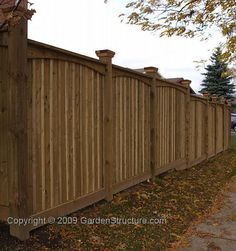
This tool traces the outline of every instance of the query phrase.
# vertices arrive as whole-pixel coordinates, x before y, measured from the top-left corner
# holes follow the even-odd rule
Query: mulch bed
[[[196,221],[212,209],[218,194],[236,173],[236,149],[231,149],[215,158],[183,171],[171,171],[160,176],[152,183],[145,182],[124,191],[114,196],[114,200],[109,203],[103,201],[79,211],[69,216],[78,218],[78,223],[65,225],[55,224],[42,227],[31,232],[31,238],[24,242],[19,241],[15,238],[9,235],[9,227],[4,223],[0,223],[0,250],[85,250],[123,250],[148,251],[165,250],[178,240],[186,231],[193,222]],[[82,220],[95,219],[109,219],[114,223],[115,219],[119,219],[123,224],[89,224],[81,224]],[[141,218],[146,220],[155,219],[157,224],[143,224],[138,222]],[[133,224],[126,224],[128,219],[133,219]]]

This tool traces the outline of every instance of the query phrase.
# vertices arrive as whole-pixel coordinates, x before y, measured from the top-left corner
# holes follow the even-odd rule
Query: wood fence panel
[[[231,111],[229,106],[228,108],[225,104],[224,109],[224,150],[228,149],[231,145]]]
[[[185,143],[185,111],[186,113],[185,101],[186,95],[185,90],[179,86],[178,90],[175,86],[167,85],[163,86],[162,87],[163,83],[159,82],[156,87],[156,102],[155,106],[156,110],[156,143],[157,141],[156,158],[157,162],[156,165],[156,173],[162,172],[163,170],[175,167],[180,167],[185,165],[185,154],[186,150]]]
[[[190,166],[200,162],[207,157],[205,139],[206,141],[207,129],[208,131],[206,120],[204,119],[207,106],[206,107],[206,102],[202,97],[192,96],[191,95],[190,104],[190,133],[189,138],[190,136],[190,147],[189,151],[190,161]]]
[[[114,166],[115,172],[113,180],[114,188],[116,192],[125,186],[125,183],[129,185],[129,181],[134,184],[144,177],[144,179],[149,178],[150,174],[149,166],[150,156],[149,142],[150,138],[149,133],[149,119],[150,109],[149,105],[150,87],[139,79],[125,76],[117,76],[113,78],[113,96],[114,108],[113,113],[114,129],[114,149],[115,155]]]
[[[103,179],[103,160],[102,156],[103,138],[103,94],[104,76],[101,74],[85,66],[60,60],[44,59],[30,59],[29,66],[32,83],[32,106],[29,110],[32,120],[32,167],[33,172],[31,177],[34,181],[32,191],[33,195],[33,213],[38,213],[75,199],[100,190],[104,188]]]
[[[216,107],[216,153],[223,151],[224,147],[224,137],[223,139],[224,133],[224,116],[223,118],[224,114],[223,115],[224,110],[223,105],[219,104],[217,104]]]
[[[215,147],[216,129],[216,114],[215,110],[216,110],[215,104],[211,103],[209,103],[208,110],[208,144],[208,156],[209,158],[215,155]]]

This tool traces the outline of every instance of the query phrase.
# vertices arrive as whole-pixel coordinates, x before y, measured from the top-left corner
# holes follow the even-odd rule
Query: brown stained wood
[[[151,88],[147,86],[145,86],[146,97],[145,100],[146,111],[145,126],[146,137],[145,138],[145,153],[146,151],[145,158],[145,165],[147,168],[150,175],[150,160],[151,162],[150,155],[150,141],[151,143],[150,134],[150,103],[149,98],[150,100],[150,94]]]
[[[36,138],[34,144],[35,142],[36,159],[35,161],[36,165],[35,170],[36,168],[36,210],[41,212],[42,208],[42,161],[41,157],[42,151],[41,130],[41,87],[42,89],[41,82],[42,82],[41,77],[41,61],[39,60],[35,60],[35,85],[36,89],[35,102],[36,110],[35,108],[36,115],[37,113],[35,126],[36,132]]]
[[[164,162],[163,162],[165,166],[167,163],[167,134],[168,133],[167,130],[168,127],[167,122],[168,115],[167,104],[167,100],[168,96],[166,95],[168,95],[167,88],[163,88],[163,101],[164,105],[163,110],[163,115],[164,119],[163,130],[164,134],[163,141],[164,153],[163,151],[164,159],[163,157]]]
[[[7,221],[8,217],[10,216],[9,211],[9,206],[7,205],[8,206],[0,205],[0,217],[1,221]]]
[[[64,173],[64,183],[63,190],[65,190],[64,201],[70,200],[69,199],[69,156],[69,129],[69,99],[71,99],[70,95],[69,94],[69,82],[70,82],[68,78],[69,76],[69,67],[68,62],[65,62],[64,82],[65,87],[65,97],[64,95],[65,101],[65,113],[63,117],[64,117],[65,121],[65,133],[64,137],[65,143],[65,166],[63,167]]]
[[[211,103],[210,105],[208,101],[208,158],[212,153],[212,128],[211,130],[212,122],[212,110]]]
[[[140,111],[140,99],[141,91],[140,87],[142,84],[141,82],[137,81],[136,90],[136,167],[135,174],[137,175],[142,173],[142,170],[140,158],[140,147],[141,149],[140,139],[139,134],[140,136],[140,130],[141,124],[139,122],[140,119],[139,119],[142,114],[142,111]]]
[[[170,149],[169,140],[171,132],[170,131],[170,121],[171,117],[170,104],[171,100],[170,97],[170,93],[171,89],[170,88],[166,88],[166,111],[165,115],[166,119],[166,140],[165,138],[166,146],[166,164],[169,164],[170,162]]]
[[[36,161],[37,161],[36,142],[37,137],[36,132],[36,124],[37,126],[36,119],[36,91],[35,68],[36,70],[35,60],[32,60],[28,63],[32,65],[32,72],[30,73],[28,73],[32,75],[32,99],[32,120],[30,121],[32,125],[32,132],[31,130],[32,138],[32,178],[33,188],[32,186],[33,192],[33,198],[32,202],[33,206],[33,213],[35,213],[37,209],[36,201],[37,197],[37,188],[36,183],[37,185],[36,176],[36,169],[37,165]]]
[[[82,79],[81,78],[82,84],[81,89],[82,109],[82,114],[83,114],[81,118],[82,128],[82,132],[81,130],[82,136],[82,141],[81,149],[83,162],[82,163],[81,185],[82,191],[82,195],[85,195],[87,192],[87,160],[88,156],[87,151],[87,90],[86,79],[85,75],[87,71],[86,72],[86,68],[82,67],[81,69],[81,73]]]
[[[175,93],[175,98],[176,102],[174,107],[174,111],[175,115],[176,125],[174,130],[175,138],[174,149],[175,147],[174,158],[175,160],[178,159],[181,154],[182,147],[180,134],[181,122],[180,124],[181,119],[180,104],[181,101],[179,97],[179,94],[176,90]]]
[[[92,138],[92,129],[93,131],[92,124],[92,81],[92,77],[91,75],[92,73],[90,69],[88,69],[87,79],[86,84],[88,88],[87,97],[87,107],[88,105],[87,114],[87,153],[86,151],[87,157],[87,191],[89,194],[92,190],[93,181],[92,164],[92,149],[93,145]]]
[[[188,85],[186,93],[185,106],[185,129],[184,127],[185,135],[185,154],[187,168],[189,166],[190,144],[190,128],[189,130],[190,124],[190,89]]]
[[[33,177],[33,170],[32,165],[33,165],[32,140],[33,136],[32,135],[33,128],[32,127],[32,81],[32,61],[28,61],[27,64],[27,77],[28,75],[27,84],[27,91],[28,95],[27,100],[27,115],[28,117],[27,122],[28,142],[28,168],[29,174],[28,172],[29,177],[28,190],[28,195],[27,206],[29,210],[29,215],[33,214],[34,210],[33,205],[34,190]]]
[[[49,75],[49,149],[50,147],[49,154],[49,164],[50,188],[50,207],[52,208],[54,205],[54,174],[53,170],[54,164],[54,127],[55,123],[54,116],[54,109],[53,111],[54,105],[54,95],[53,76],[53,69],[54,65],[52,60],[50,60],[49,63],[50,64],[49,67],[50,68]]]
[[[68,201],[69,199],[69,140],[68,136],[69,132],[69,97],[71,100],[71,97],[69,95],[69,78],[68,80],[69,74],[69,64],[70,63],[66,62],[64,64],[65,70],[64,68],[64,73],[63,75],[65,92],[64,95],[64,103],[65,107],[64,109],[65,113],[63,116],[65,120],[65,125],[64,123],[65,129],[64,133],[65,151],[65,166],[63,166],[63,171],[64,181],[63,190],[65,190],[64,201]]]
[[[62,70],[62,62],[60,61],[58,61],[58,105],[58,145],[59,149],[58,150],[59,154],[58,156],[59,160],[58,167],[59,170],[58,175],[59,187],[58,185],[59,195],[59,204],[63,203],[62,188],[63,183],[62,182],[62,170],[65,165],[62,160],[63,155],[62,154],[64,150],[63,137],[63,119],[62,114],[64,114],[63,111],[63,101],[64,99],[63,94],[65,93],[63,89],[62,79],[63,75]]]
[[[96,59],[89,57],[76,53],[65,50],[49,45],[38,42],[31,40],[28,39],[28,58],[39,59],[47,59],[58,60],[70,63],[76,63],[97,71],[105,75],[105,71],[104,64],[100,62]]]
[[[60,107],[61,107],[60,111],[61,115],[61,144],[61,156],[60,154],[61,162],[61,199],[62,199],[61,203],[63,203],[67,201],[67,193],[68,189],[67,182],[67,168],[68,168],[66,156],[67,152],[66,137],[66,117],[67,119],[66,110],[66,100],[67,92],[65,75],[66,75],[66,66],[65,62],[61,62],[60,64],[61,78],[59,82],[60,83],[61,97],[61,102]]]
[[[224,152],[227,148],[228,144],[227,139],[228,139],[227,134],[227,129],[228,131],[227,124],[227,111],[226,106],[227,105],[223,104],[223,144]]]
[[[138,121],[140,113],[138,109],[139,107],[139,84],[143,84],[138,81],[136,81],[136,90],[135,95],[136,93],[135,110],[135,136],[136,140],[135,141],[136,145],[135,152],[136,153],[135,158],[135,175],[139,175],[140,174],[139,169],[140,166],[139,161],[139,137],[138,139],[139,133],[138,135],[139,130],[139,126]]]
[[[100,167],[101,165],[100,171],[101,169],[100,176],[100,184],[101,188],[105,188],[105,182],[104,178],[105,174],[104,165],[104,140],[103,140],[105,136],[104,131],[104,119],[103,121],[104,113],[104,106],[103,102],[104,98],[105,78],[104,76],[100,75],[100,80],[101,86],[99,90],[100,94],[99,96],[100,98],[100,118],[99,122],[100,128],[100,146],[102,146],[103,147],[99,147],[99,155],[101,159],[100,160]]]
[[[195,101],[194,104],[195,102],[195,111],[194,124],[195,126],[193,139],[194,153],[194,159],[197,159],[199,157],[198,154],[199,138],[199,115],[198,102]]]
[[[122,66],[113,65],[112,73],[113,77],[118,78],[130,78],[136,81],[140,81],[146,86],[151,86],[150,80],[151,82],[152,77],[146,74],[141,73],[137,71],[128,68],[120,67]]]
[[[204,108],[203,115],[204,113],[203,118],[204,118],[203,127],[203,136],[204,134],[202,141],[203,147],[203,151],[202,153],[206,155],[208,160],[208,155],[209,149],[208,151],[209,145],[209,134],[208,130],[209,126],[209,108],[208,95],[206,98],[206,102],[204,107],[203,110]]]
[[[129,178],[131,174],[131,171],[133,167],[133,162],[132,160],[133,152],[132,144],[133,146],[132,137],[133,139],[132,132],[133,128],[132,127],[133,123],[132,118],[133,118],[131,114],[132,112],[132,94],[133,96],[132,89],[132,82],[131,78],[130,78],[126,80],[126,78],[122,78],[123,80],[123,84],[122,82],[124,94],[123,95],[123,103],[124,101],[122,113],[123,113],[123,172],[123,180],[125,180]]]
[[[132,177],[133,178],[127,179],[126,180],[114,185],[113,188],[114,189],[114,193],[117,193],[126,189],[140,183],[141,182],[148,180],[150,177],[150,173],[148,172],[149,173],[144,173],[140,175]]]
[[[9,169],[8,153],[8,149],[7,147],[9,138],[7,137],[8,133],[8,119],[9,107],[7,103],[8,91],[7,87],[8,85],[8,78],[7,74],[8,68],[8,54],[7,47],[4,46],[4,39],[6,34],[2,32],[0,35],[0,92],[0,147],[0,205],[5,206],[5,207],[0,209],[2,212],[8,210],[4,208],[9,206],[8,187],[9,177],[9,173],[8,169]],[[0,220],[1,219],[5,218],[6,213],[2,213],[0,216]]]
[[[29,216],[29,210],[27,201],[29,198],[29,189],[28,191],[29,182],[28,147],[28,132],[27,127],[28,123],[27,104],[29,94],[27,88],[27,21],[22,19],[19,24],[14,27],[10,27],[8,31],[8,62],[7,66],[8,68],[8,99],[7,101],[9,109],[9,114],[8,121],[9,129],[8,160],[9,165],[8,174],[9,180],[8,184],[9,192],[9,206],[10,204],[9,213],[14,217],[25,217]],[[16,225],[11,225],[10,230],[11,234],[23,240],[29,237],[29,233],[24,227],[20,227]]]
[[[120,145],[119,147],[120,141],[119,131],[120,129],[120,122],[119,109],[120,93],[120,89],[118,84],[118,80],[117,78],[113,78],[113,82],[114,94],[113,98],[114,100],[114,106],[115,110],[114,115],[114,122],[116,126],[113,127],[115,135],[115,145],[114,149],[115,155],[115,169],[114,182],[115,184],[119,182],[120,180],[119,173],[120,175],[120,161],[119,163],[120,157]]]
[[[68,139],[68,200],[72,200],[73,199],[74,189],[74,181],[73,158],[73,142],[72,138],[73,130],[73,117],[72,110],[73,96],[74,94],[72,93],[73,81],[73,63],[70,63],[68,67],[68,76],[67,80],[68,90],[68,129],[67,127],[68,136],[67,141]]]
[[[112,97],[113,97],[112,70],[112,59],[115,54],[114,52],[107,50],[103,50],[99,51],[96,51],[97,57],[98,55],[100,61],[106,64],[106,73],[104,85],[104,122],[104,143],[103,147],[104,151],[104,176],[106,196],[106,200],[110,201],[113,197],[113,176],[115,172],[114,169],[114,155],[113,146],[114,142],[113,127],[114,123],[112,115],[114,103]]]
[[[155,92],[156,98],[155,102],[156,112],[155,110],[156,116],[156,123],[155,127],[156,133],[156,140],[157,144],[156,151],[156,155],[157,167],[155,168],[159,169],[160,167],[160,139],[161,135],[160,134],[160,130],[161,116],[159,103],[160,99],[160,94],[159,89],[155,84]]]
[[[124,88],[121,81],[123,80],[119,78],[119,82],[120,96],[119,108],[120,122],[120,132],[119,136],[120,140],[119,142],[120,152],[119,160],[120,158],[120,173],[119,180],[122,181],[123,179],[123,136],[122,138],[123,134],[123,99],[124,97],[123,92],[123,88]]]
[[[45,91],[44,93],[45,85],[45,77],[44,64],[44,60],[40,60],[41,78],[40,86],[41,90],[40,97],[41,115],[40,126],[40,132],[41,148],[41,152],[39,153],[41,158],[41,182],[41,192],[42,206],[42,210],[45,210],[45,177],[46,179],[45,172],[45,127],[44,123],[45,119],[45,114],[44,99]]]
[[[163,121],[164,119],[163,128],[163,164],[166,165],[167,163],[167,146],[166,142],[167,126],[167,112],[168,114],[167,107],[167,100],[166,102],[167,96],[167,89],[165,88],[163,88]]]
[[[80,101],[80,117],[78,118],[80,123],[80,143],[79,148],[81,163],[80,171],[79,175],[80,175],[79,179],[80,191],[81,195],[84,195],[85,193],[85,176],[84,178],[85,170],[84,172],[85,164],[85,131],[84,127],[85,123],[85,91],[84,87],[83,66],[80,66],[79,69],[79,75],[80,87],[79,91],[80,95],[79,97]]]
[[[164,162],[163,161],[164,156],[163,153],[164,146],[163,143],[164,132],[163,131],[164,115],[163,106],[164,108],[163,95],[163,89],[162,87],[158,87],[158,89],[160,93],[160,99],[158,103],[158,106],[160,106],[160,126],[159,130],[160,136],[160,157],[159,155],[160,161],[160,166],[162,166]]]
[[[53,141],[53,171],[52,169],[53,175],[53,206],[57,206],[60,202],[60,186],[61,182],[60,181],[61,178],[60,173],[61,175],[60,167],[61,169],[60,162],[60,153],[61,149],[60,142],[60,114],[59,116],[60,110],[60,95],[59,74],[59,65],[58,61],[56,61],[52,60],[51,65],[52,63],[52,70],[51,74],[53,90],[53,105],[52,109],[53,115],[52,121],[53,127],[53,135],[52,133]]]
[[[139,81],[137,86],[138,90],[138,102],[137,107],[138,113],[137,122],[138,126],[137,131],[137,138],[138,142],[137,147],[137,166],[138,164],[137,171],[139,173],[143,173],[142,156],[142,151],[143,147],[142,142],[142,118],[143,114],[142,103],[142,98],[143,94],[142,89],[142,85]]]
[[[98,184],[99,184],[99,174],[100,164],[98,158],[98,151],[99,145],[98,138],[97,136],[99,132],[98,129],[98,120],[99,106],[97,106],[98,101],[98,91],[97,91],[99,84],[98,79],[99,81],[98,74],[99,73],[94,72],[94,82],[93,99],[92,97],[93,102],[93,106],[94,114],[93,118],[94,130],[93,138],[94,142],[94,147],[93,151],[94,156],[93,161],[94,179],[94,191],[99,189],[100,188]]]
[[[181,158],[185,158],[186,154],[188,150],[188,146],[185,144],[185,140],[187,136],[187,132],[185,123],[188,110],[186,106],[185,105],[187,101],[187,97],[189,96],[182,94],[183,98],[181,109],[182,118],[181,123],[182,121],[181,125],[181,129],[182,141],[183,151],[181,155]]]
[[[95,124],[94,119],[95,113],[94,100],[95,102],[94,93],[94,86],[95,88],[94,81],[94,73],[92,70],[91,81],[91,130],[92,128],[91,137],[91,172],[90,179],[92,184],[89,186],[91,186],[91,190],[92,192],[95,191],[95,182],[96,178],[95,169],[95,161],[94,163],[95,155],[95,140],[94,136],[95,132]]]
[[[122,177],[122,181],[126,180],[127,178],[128,169],[125,169],[126,162],[127,160],[125,157],[125,149],[129,148],[129,144],[130,144],[129,138],[131,135],[131,133],[130,132],[127,136],[126,134],[127,130],[126,128],[127,126],[125,122],[126,120],[126,115],[127,113],[128,114],[128,118],[131,119],[130,116],[130,111],[128,107],[130,107],[130,101],[128,101],[129,95],[129,91],[127,92],[127,89],[130,88],[130,80],[128,80],[126,84],[125,79],[126,78],[122,78],[122,92],[123,90],[122,97],[122,111],[121,109],[122,117],[122,172],[123,176]],[[129,167],[131,167],[132,163],[130,161],[129,163]],[[126,93],[127,93],[127,97],[126,98]],[[127,153],[130,154],[130,153],[131,152]],[[130,124],[129,122],[129,124],[128,127]],[[124,112],[126,111],[126,113]]]
[[[96,93],[97,99],[95,106],[96,106],[97,116],[96,122],[97,124],[97,129],[95,137],[96,137],[97,142],[96,147],[97,165],[96,169],[97,175],[97,189],[101,189],[103,186],[102,182],[101,177],[103,177],[102,162],[103,161],[102,154],[103,149],[102,136],[100,130],[101,127],[102,129],[102,123],[100,120],[101,117],[102,119],[102,109],[101,102],[103,95],[102,97],[102,92],[99,90],[102,90],[102,86],[103,86],[102,82],[100,78],[100,74],[97,73],[96,78]],[[100,153],[101,151],[101,155]]]
[[[213,114],[214,120],[213,118],[214,126],[213,132],[214,134],[213,140],[214,144],[214,156],[217,152],[217,144],[216,146],[217,142],[217,124],[216,126],[217,120],[217,107],[215,103],[214,105],[214,114],[213,112],[214,116]]]
[[[145,135],[144,127],[145,115],[145,101],[144,103],[145,97],[145,86],[143,85],[141,85],[141,98],[142,96],[141,102],[140,100],[141,106],[142,116],[140,116],[141,133],[140,134],[141,140],[140,140],[141,156],[140,154],[141,160],[142,172],[144,172],[148,167],[145,166],[145,147],[144,143]]]
[[[74,82],[75,100],[75,105],[74,109],[75,117],[74,121],[75,135],[74,143],[75,149],[74,148],[75,154],[75,168],[74,166],[75,172],[75,198],[78,198],[81,194],[81,171],[82,167],[81,156],[81,121],[82,116],[81,99],[80,88],[81,90],[80,73],[80,66],[77,64],[75,64],[75,69],[74,78],[75,84]]]
[[[190,146],[192,146],[188,149],[190,150],[189,155],[189,160],[194,160],[196,157],[196,141],[199,141],[196,138],[196,107],[196,102],[189,102],[192,103],[192,107],[190,117],[190,122],[191,126],[190,133]]]
[[[76,67],[74,63],[71,66],[71,74],[72,74],[71,78],[72,83],[71,90],[72,94],[71,113],[72,119],[71,117],[72,129],[71,138],[72,136],[71,143],[71,152],[72,156],[71,171],[71,176],[72,182],[71,195],[72,199],[75,199],[76,197],[76,169],[77,165],[76,158],[76,143],[77,139],[76,128],[78,126],[76,123],[76,109],[78,109],[79,108],[76,103],[76,94],[77,96],[76,90],[75,67]]]
[[[130,126],[131,130],[130,135],[130,145],[131,159],[131,163],[129,167],[128,168],[128,173],[127,178],[128,178],[132,177],[133,173],[134,165],[134,151],[135,153],[134,144],[134,131],[135,127],[134,122],[134,84],[132,80],[130,82],[130,106],[131,104],[130,113]]]
[[[168,161],[170,164],[173,160],[173,127],[174,123],[173,114],[173,89],[170,89],[169,104],[169,110],[170,114],[169,119],[169,144],[168,142],[169,148],[169,159]]]
[[[44,140],[44,146],[43,144],[44,152],[44,164],[43,162],[44,168],[44,173],[45,177],[44,180],[45,202],[45,209],[47,209],[51,207],[51,183],[50,160],[50,108],[50,60],[46,60],[45,62],[44,60],[44,84],[43,82],[44,87],[44,91],[42,99],[43,103],[44,115],[44,122],[43,126],[44,130],[44,136],[43,134]]]

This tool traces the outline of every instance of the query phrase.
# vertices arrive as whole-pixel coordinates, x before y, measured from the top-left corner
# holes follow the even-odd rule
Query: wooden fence
[[[27,138],[27,157],[26,176],[17,176],[22,181],[15,184],[14,166],[19,158],[11,159],[13,155],[9,154],[9,148],[14,148],[14,140],[15,134],[9,119],[12,108],[15,104],[8,86],[8,47],[7,40],[2,39],[0,47],[0,190],[0,218],[5,220],[8,216],[15,217],[44,217],[65,215],[103,199],[111,200],[113,194],[153,177],[170,169],[181,169],[190,167],[229,148],[230,144],[230,106],[222,99],[219,103],[214,96],[209,102],[209,98],[190,94],[190,81],[184,79],[179,85],[157,77],[157,69],[153,67],[145,67],[146,75],[135,71],[112,64],[113,52],[106,50],[96,52],[100,60],[87,57],[33,41],[28,41],[27,57],[28,83],[20,87],[26,89],[27,99],[24,108],[27,112],[27,127],[25,131]],[[29,233],[35,226],[29,225],[21,227],[10,225],[11,233],[21,239],[27,238]],[[24,192],[22,198],[18,193],[19,188]],[[24,205],[24,212],[20,213]]]

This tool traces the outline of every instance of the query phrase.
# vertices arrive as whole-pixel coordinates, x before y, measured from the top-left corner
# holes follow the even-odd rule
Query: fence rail
[[[184,79],[179,85],[157,77],[157,69],[153,67],[145,68],[146,74],[139,73],[116,65],[112,65],[111,61],[114,53],[107,51],[97,51],[100,61],[29,40],[27,58],[28,80],[26,85],[21,87],[26,89],[27,95],[26,109],[27,113],[27,125],[26,132],[28,141],[27,170],[26,188],[27,215],[36,217],[65,215],[102,199],[112,200],[112,195],[118,192],[172,168],[181,169],[192,166],[229,148],[230,144],[230,106],[224,101],[218,102],[214,96],[210,102],[208,97],[201,97],[190,94],[190,81]],[[7,153],[10,147],[15,147],[9,141],[13,132],[8,118],[12,108],[11,89],[8,85],[8,54],[7,44],[0,40],[0,130],[0,218],[5,219],[8,215],[15,216],[13,212],[11,198],[19,205],[19,211],[22,202],[11,188],[15,178],[13,165],[17,162],[17,158],[12,161]],[[11,232],[19,238],[26,236],[33,227],[27,226]]]

